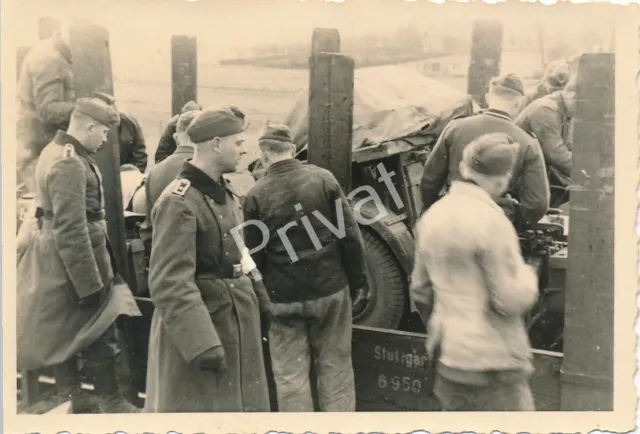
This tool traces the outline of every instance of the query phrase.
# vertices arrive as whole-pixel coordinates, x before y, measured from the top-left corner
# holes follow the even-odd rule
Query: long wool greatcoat
[[[156,203],[152,213],[153,235],[149,279],[150,295],[155,307],[151,325],[146,390],[145,412],[222,412],[269,411],[270,407],[261,340],[260,320],[258,296],[248,276],[232,278],[231,265],[241,263],[241,253],[230,230],[242,223],[240,208],[227,185],[218,183],[186,161],[177,179],[168,185]],[[227,371],[223,375],[198,369],[193,362],[197,356],[221,343],[226,356]]]
[[[36,224],[25,248],[19,254],[17,277],[17,341],[18,367],[22,369],[36,369],[64,362],[95,341],[120,315],[137,316],[141,315],[134,298],[126,284],[119,279],[119,283],[114,285],[114,273],[107,245],[106,221],[97,217],[103,214],[103,196],[99,171],[90,155],[75,138],[59,130],[52,142],[44,148],[36,167],[36,204],[45,214],[39,228]],[[95,307],[81,307],[77,301],[95,291],[101,291],[102,304]]]

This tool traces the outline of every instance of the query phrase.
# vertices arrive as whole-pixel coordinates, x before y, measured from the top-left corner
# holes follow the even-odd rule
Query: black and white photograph
[[[638,274],[637,218],[640,49],[638,7],[608,3],[473,3],[385,0],[97,0],[18,0],[2,2],[2,112],[4,433],[232,433],[587,432],[597,429],[626,433],[637,427],[636,352]]]

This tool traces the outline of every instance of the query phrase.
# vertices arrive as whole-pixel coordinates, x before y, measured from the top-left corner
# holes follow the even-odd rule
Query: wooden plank
[[[615,54],[600,53],[582,55],[579,63],[577,85],[577,99],[573,143],[580,143],[573,150],[573,168],[571,185],[569,243],[568,270],[565,300],[564,359],[562,369],[562,410],[599,411],[613,411],[614,311],[614,148],[615,126]]]
[[[190,101],[197,101],[197,42],[195,37],[191,37],[179,35],[177,36],[172,36],[171,44],[172,64],[172,115],[179,114],[183,106]]]
[[[110,93],[115,95],[114,90],[110,55],[108,31],[103,27],[87,24],[81,24],[70,27],[70,42],[72,54],[77,97],[87,97],[99,87]],[[112,245],[119,273],[126,281],[130,282],[126,258],[125,226],[123,212],[120,172],[119,149],[117,127],[113,127],[109,134],[107,141],[96,154],[96,160],[101,172],[105,199],[105,205],[108,227],[108,235]]]
[[[425,347],[426,334],[395,331],[354,325],[352,353],[353,363],[356,380],[357,411],[437,411],[439,407],[436,397],[427,389],[429,368]],[[535,372],[530,380],[530,384],[537,411],[560,411],[560,381],[559,374],[562,358],[562,353],[532,350]]]
[[[318,53],[310,57],[309,130],[308,162],[331,171],[337,179],[345,192],[350,191],[351,183],[353,111],[354,85],[354,63],[352,59],[344,55],[336,54]]]
[[[315,28],[312,37],[312,53],[319,53],[323,52],[328,53],[340,53],[340,35],[338,30],[334,28]]]
[[[488,86],[492,78],[500,74],[500,65],[501,59],[503,26],[501,22],[497,20],[486,19],[488,20],[478,20],[473,22],[471,56],[468,72],[468,92],[482,107],[486,107],[485,95],[488,90]]]

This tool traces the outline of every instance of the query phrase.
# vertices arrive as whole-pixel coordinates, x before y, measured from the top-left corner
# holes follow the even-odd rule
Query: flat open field
[[[230,176],[239,192],[243,193],[251,187],[253,180],[246,170],[247,165],[259,155],[257,140],[266,121],[281,122],[290,110],[295,100],[296,93],[308,87],[308,71],[235,66],[200,65],[198,73],[198,100],[204,106],[222,103],[234,104],[239,107],[247,114],[250,125],[247,132],[247,153],[241,163],[238,174]],[[114,68],[116,98],[124,110],[138,119],[142,127],[146,139],[150,165],[152,164],[158,141],[166,124],[170,118],[171,96],[171,87],[169,74],[158,74],[147,81],[144,77],[128,75],[122,78],[118,75],[118,69]],[[444,83],[464,91],[467,84],[466,77],[437,77]]]

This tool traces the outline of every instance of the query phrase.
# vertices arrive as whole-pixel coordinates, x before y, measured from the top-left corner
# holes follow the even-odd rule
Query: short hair
[[[183,113],[179,117],[176,126],[176,133],[185,133],[187,129],[192,122],[195,117],[199,114],[199,110],[194,110]]]

